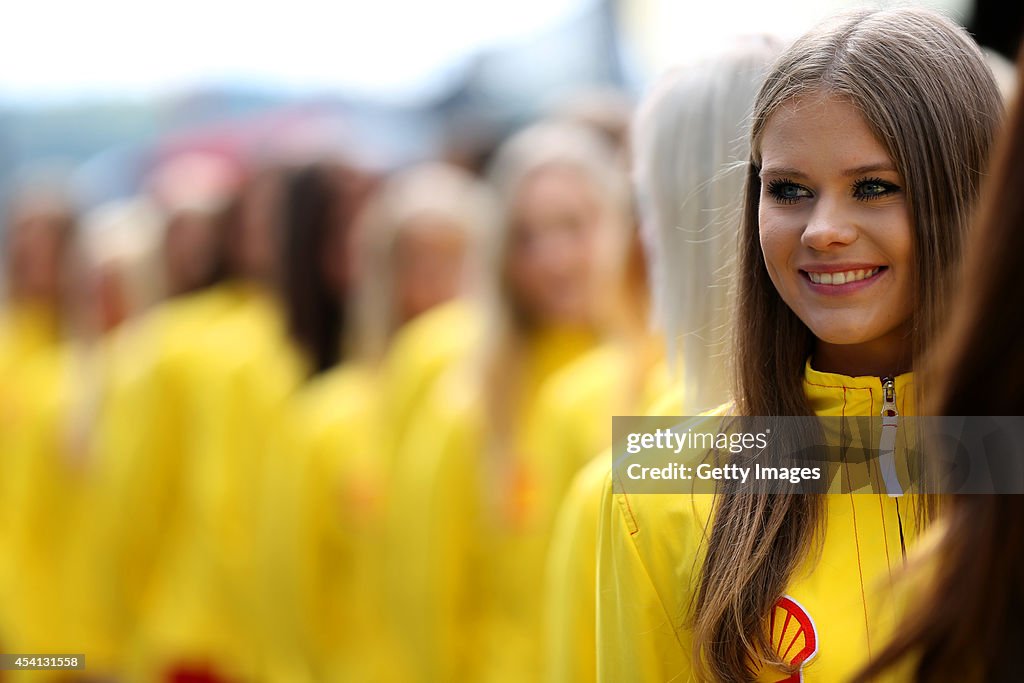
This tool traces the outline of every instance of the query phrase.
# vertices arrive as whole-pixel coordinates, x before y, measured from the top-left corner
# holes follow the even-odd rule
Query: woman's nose
[[[859,232],[851,212],[844,206],[842,202],[825,198],[820,198],[815,203],[801,237],[801,243],[805,246],[817,251],[822,251],[851,244],[858,238]]]

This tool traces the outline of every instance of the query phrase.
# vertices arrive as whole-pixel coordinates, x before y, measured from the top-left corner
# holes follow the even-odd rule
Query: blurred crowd
[[[629,98],[605,92],[569,98],[554,114],[482,149],[479,140],[453,140],[450,160],[427,160],[383,174],[339,153],[254,161],[183,150],[148,171],[141,195],[81,212],[60,184],[23,184],[10,192],[4,234],[4,304],[0,321],[0,540],[0,651],[85,653],[88,670],[56,679],[163,681],[452,680],[483,676],[525,681],[541,675],[545,557],[560,498],[577,470],[611,441],[611,415],[638,409],[670,384],[663,344],[649,331],[647,278],[628,175]]]
[[[594,680],[593,633],[573,634],[568,609],[593,610],[594,577],[573,567],[575,528],[597,514],[573,499],[574,480],[590,461],[607,471],[613,414],[697,414],[729,399],[727,353],[736,218],[741,208],[748,116],[760,79],[784,45],[773,37],[751,37],[662,78],[636,112],[624,96],[584,98],[474,154],[426,161],[383,174],[341,154],[259,161],[184,151],[149,171],[141,195],[80,213],[61,186],[26,185],[11,193],[3,235],[4,302],[0,317],[0,652],[85,654],[87,669],[72,673],[0,673],[0,680],[215,682]]]

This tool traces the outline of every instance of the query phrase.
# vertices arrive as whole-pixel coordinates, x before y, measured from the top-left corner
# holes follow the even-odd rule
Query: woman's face
[[[13,297],[23,300],[55,304],[60,294],[63,279],[64,239],[60,222],[64,219],[49,214],[44,210],[37,211],[26,210],[23,214],[16,216],[12,222],[8,246],[9,286]]]
[[[862,367],[886,367],[907,357],[913,296],[913,238],[904,182],[885,148],[874,136],[859,110],[847,101],[828,94],[812,94],[794,99],[780,107],[767,122],[759,144],[762,157],[759,214],[760,241],[769,275],[782,298],[818,339],[815,357],[820,369],[840,372],[866,374]]]
[[[397,302],[400,321],[404,323],[437,305],[449,300],[458,295],[465,279],[467,240],[466,230],[453,220],[443,216],[428,214],[412,218],[404,225],[395,241],[393,255],[395,265]]]
[[[528,315],[538,322],[579,324],[587,322],[591,316],[596,272],[600,257],[597,251],[601,236],[607,231],[608,211],[592,184],[579,172],[569,168],[552,167],[540,170],[530,175],[522,185],[515,204],[508,267],[509,281],[517,299]]]
[[[182,294],[196,290],[209,281],[214,268],[217,255],[217,227],[215,217],[208,213],[192,211],[182,211],[171,217],[166,227],[163,252],[168,289],[171,294]]]

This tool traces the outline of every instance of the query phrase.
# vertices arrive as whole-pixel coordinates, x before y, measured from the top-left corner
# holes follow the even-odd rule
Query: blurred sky
[[[144,96],[195,85],[232,83],[297,91],[340,90],[355,96],[414,98],[442,86],[447,73],[480,49],[520,39],[565,21],[594,3],[590,0],[410,0],[179,0],[158,3],[147,0],[23,0],[7,8],[0,50],[0,99],[21,101],[62,100],[96,96]]]
[[[189,87],[230,84],[274,89],[295,94],[324,91],[396,101],[421,101],[441,91],[469,58],[481,50],[519,41],[568,21],[600,0],[251,0],[181,0],[158,2],[147,0],[15,0],[6,7],[3,39],[0,43],[0,102],[32,104],[102,98],[142,98]],[[795,36],[835,8],[867,3],[830,0],[620,0],[615,3],[628,51],[643,79],[666,66],[691,57],[730,34],[769,30]],[[927,0],[915,3],[940,7],[964,21],[969,0]]]
[[[883,7],[904,5],[925,6],[941,10],[962,23],[969,21],[973,0],[679,0],[629,0],[623,4],[623,28],[631,49],[649,73],[657,73],[675,64],[694,59],[712,49],[726,37],[757,32],[767,32],[794,39],[819,21],[841,9],[857,7]]]

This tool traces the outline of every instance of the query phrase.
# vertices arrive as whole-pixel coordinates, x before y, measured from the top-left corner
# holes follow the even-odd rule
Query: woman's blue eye
[[[808,189],[789,180],[773,180],[767,186],[767,192],[776,202],[786,204],[791,204],[803,198],[808,198],[813,195]]]
[[[900,189],[898,185],[876,178],[859,180],[854,186],[854,197],[860,200],[869,200],[886,196],[899,191]]]

